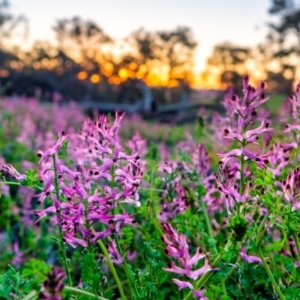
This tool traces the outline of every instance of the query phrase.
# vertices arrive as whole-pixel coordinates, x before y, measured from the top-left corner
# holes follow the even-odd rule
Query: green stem
[[[209,217],[206,205],[203,200],[203,197],[198,192],[199,201],[201,205],[202,210],[204,214],[204,216],[206,223],[209,235],[211,239],[214,243],[214,250],[216,254],[217,252],[216,246],[213,230],[211,223],[210,217]]]
[[[107,287],[107,291],[113,290],[119,287],[115,284],[116,285],[109,285],[111,286]],[[126,280],[121,281],[122,286],[123,284],[127,284],[128,282],[127,278]]]
[[[237,269],[236,267],[232,267],[231,269],[224,279],[224,283],[229,279],[236,270]],[[238,265],[240,263],[241,259],[241,257],[239,256],[235,264],[236,265]]]
[[[13,182],[5,181],[1,181],[0,183],[2,183],[8,185],[14,185],[21,186],[21,183],[19,182]]]
[[[154,183],[154,167],[152,166],[151,174],[150,179],[149,198],[150,203],[149,204],[150,211],[149,214],[150,219],[155,219],[156,216],[154,208],[154,202],[153,200],[155,188]]]
[[[265,223],[266,222],[268,218],[271,213],[269,210],[268,212],[264,217],[261,222],[257,231],[256,237],[257,236],[256,246],[258,247],[258,246],[265,231],[266,230]],[[234,272],[235,272],[236,268],[233,267],[227,275],[223,282],[225,282],[229,279]],[[236,265],[241,261],[241,257],[239,256],[235,264]]]
[[[4,177],[3,180],[4,181],[0,181],[0,185],[2,183],[7,185],[11,185],[22,186],[22,184],[23,183],[19,182],[6,181]],[[34,185],[34,188],[41,190],[43,190],[43,188],[37,185]]]
[[[282,293],[279,286],[276,281],[266,261],[260,248],[258,248],[258,253],[262,261],[263,266],[265,269],[276,291],[280,299],[281,300],[285,300],[285,297]]]
[[[113,264],[110,257],[108,252],[104,244],[101,240],[98,240],[98,243],[107,261],[107,263],[110,269],[118,287],[121,297],[121,299],[126,300],[126,296],[125,296],[123,288],[120,280]]]
[[[215,260],[212,265],[212,268],[216,267],[219,264],[227,250],[231,247],[232,243],[232,242],[230,238],[224,248],[224,251],[220,253],[219,254]],[[201,289],[201,288],[211,276],[212,276],[213,272],[207,272],[196,282],[195,287],[197,289]],[[188,300],[192,298],[193,294],[193,293],[191,290],[186,297],[185,296],[184,300]]]
[[[73,293],[74,294],[83,295],[91,297],[96,298],[99,300],[109,300],[109,299],[99,296],[96,295],[89,292],[87,292],[83,290],[76,288],[68,286],[64,286],[63,290],[69,292]],[[38,295],[38,293],[37,291],[33,291],[31,292],[23,298],[21,299],[24,300],[30,300],[37,299]]]
[[[165,234],[164,233],[164,232],[158,222],[154,218],[150,216],[150,222],[151,220],[153,224],[156,229],[160,234],[161,235]]]
[[[296,234],[293,235],[295,242],[296,249],[297,251],[297,255],[298,263],[300,263],[300,251],[299,242],[298,235]],[[299,272],[298,270],[297,272],[297,276],[298,276]]]
[[[72,285],[72,281],[70,272],[69,265],[67,260],[66,249],[63,238],[63,232],[61,226],[61,215],[60,208],[58,208],[57,213],[59,224],[59,229],[60,239],[59,243],[60,253],[61,253],[64,266],[67,276],[68,283],[71,287]],[[53,157],[54,173],[55,174],[54,178],[55,192],[57,199],[57,200],[60,204],[59,186],[58,181],[57,167],[56,162],[56,157],[54,153],[52,157]]]
[[[266,214],[261,222],[259,227],[257,231],[257,239],[256,246],[258,246],[261,240],[266,229],[265,225],[265,221],[266,222],[268,218],[271,213],[269,209],[267,213],[268,214]]]
[[[126,259],[122,253],[122,249],[121,248],[117,236],[115,239],[117,247],[117,248],[119,252],[122,256],[123,257],[123,261],[122,265],[123,267],[127,277],[130,283],[131,287],[132,288],[135,295],[136,299],[139,299],[139,295],[135,282],[129,269],[127,264]]]
[[[160,192],[165,192],[165,190],[163,189],[149,188],[145,187],[141,187],[138,189],[142,190],[146,190]]]
[[[37,299],[38,293],[35,291],[31,291],[30,293],[23,298],[21,299],[24,300],[30,300]]]
[[[65,286],[64,289],[64,291],[68,291],[74,293],[72,294],[85,295],[91,297],[98,298],[96,299],[103,300],[109,300],[109,299],[99,296],[96,295],[89,292],[87,292],[83,290],[76,288],[68,286]]]
[[[244,191],[244,183],[245,185],[244,180],[245,179],[244,177],[245,161],[244,156],[245,155],[241,154],[240,161],[240,185],[239,192],[241,196],[243,195]],[[239,216],[240,212],[240,205],[241,205],[239,201],[237,204],[237,213]],[[244,147],[244,143],[242,146]]]
[[[227,296],[226,284],[225,283],[226,277],[225,279],[221,279],[221,283],[224,296]]]
[[[295,167],[297,167],[298,163],[299,151],[299,147],[300,149],[298,142],[297,145],[295,157]]]

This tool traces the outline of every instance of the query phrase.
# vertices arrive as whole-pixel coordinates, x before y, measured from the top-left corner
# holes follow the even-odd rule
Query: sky
[[[123,38],[133,31],[142,27],[148,30],[170,30],[180,26],[189,26],[192,30],[199,45],[197,49],[195,58],[196,66],[196,72],[202,71],[205,67],[206,61],[216,44],[226,41],[243,46],[253,46],[264,40],[267,31],[266,24],[270,18],[267,13],[271,0],[184,0],[50,0],[10,0],[11,10],[15,14],[23,14],[29,19],[29,36],[24,46],[28,46],[35,40],[43,40],[54,41],[55,37],[51,28],[57,19],[66,18],[77,16],[94,21],[107,33],[115,39]]]

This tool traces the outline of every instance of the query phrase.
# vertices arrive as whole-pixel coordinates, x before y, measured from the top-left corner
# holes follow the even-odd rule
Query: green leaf
[[[99,290],[98,289],[100,285],[102,274],[96,261],[95,254],[89,252],[84,255],[84,257],[83,261],[81,265],[81,278],[82,282],[86,283],[95,290]]]
[[[10,293],[14,292],[12,293],[18,294],[20,286],[24,284],[25,280],[21,277],[20,273],[15,270],[10,264],[9,266],[9,270],[4,274],[0,277],[0,296],[4,297],[6,299],[10,299]]]
[[[160,177],[156,177],[154,180],[154,184],[155,186],[159,186],[160,185],[162,181]]]
[[[26,179],[21,183],[26,186],[34,187],[40,183],[39,181],[38,174],[35,170],[31,168],[26,171]]]
[[[23,278],[26,279],[26,284],[24,288],[24,293],[28,293],[34,289],[39,290],[40,288],[41,283],[45,280],[52,267],[52,266],[46,264],[46,262],[34,258],[25,263],[25,264],[23,269],[21,273]]]

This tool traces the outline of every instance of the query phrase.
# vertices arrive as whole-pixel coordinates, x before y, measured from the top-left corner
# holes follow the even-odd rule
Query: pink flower
[[[198,279],[199,277],[208,272],[212,270],[212,269],[209,264],[207,259],[205,259],[203,267],[200,268],[195,270],[194,271],[187,267],[185,268],[181,268],[175,265],[174,262],[171,261],[170,263],[170,267],[168,268],[163,268],[163,270],[170,272],[176,273],[180,275],[184,275],[194,280]]]
[[[242,245],[240,254],[241,258],[247,262],[247,263],[251,263],[256,262],[260,264],[262,264],[262,262],[261,258],[258,257],[253,255],[247,255],[244,245]]]
[[[26,175],[20,174],[12,165],[8,164],[2,164],[0,168],[0,173],[1,173],[5,176],[9,178],[13,179],[17,181],[21,181],[25,179],[26,179]]]
[[[115,264],[120,265],[122,264],[124,259],[117,249],[116,242],[115,240],[112,240],[109,244],[108,248],[109,254],[112,260]]]
[[[176,259],[181,266],[181,267],[176,266],[174,262],[170,260],[170,264],[168,268],[163,268],[163,270],[185,276],[195,280],[204,274],[212,270],[209,264],[208,260],[204,254],[202,254],[200,248],[197,248],[196,253],[192,256],[190,256],[189,251],[189,247],[187,243],[185,235],[179,234],[174,230],[170,224],[166,223],[163,226],[165,234],[162,238],[163,242],[167,245],[165,251],[167,255],[172,257]],[[200,268],[193,270],[193,266],[197,264],[197,263],[204,258],[204,265]]]
[[[208,298],[204,296],[204,290],[201,291],[197,290],[195,291],[193,291],[193,296],[197,298],[199,300],[209,300]]]
[[[72,246],[74,248],[78,245],[82,246],[83,247],[87,247],[87,242],[85,240],[77,238],[71,234],[65,232],[64,234],[64,238],[65,242]]]
[[[62,146],[63,142],[67,139],[67,134],[66,136],[63,130],[60,134],[59,132],[59,137],[56,143],[51,147],[45,151],[38,150],[38,156],[40,157],[39,164],[46,158],[55,154],[57,154],[58,149]]]
[[[183,281],[181,281],[177,279],[173,278],[172,280],[179,288],[179,290],[181,290],[185,288],[193,289],[193,285],[191,283]]]

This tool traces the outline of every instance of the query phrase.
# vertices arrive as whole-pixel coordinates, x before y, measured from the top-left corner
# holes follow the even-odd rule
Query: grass
[[[287,96],[283,94],[273,94],[275,95],[271,95],[270,100],[266,102],[266,108],[273,114],[277,113],[279,111],[280,107],[284,101],[285,100],[287,99]]]

